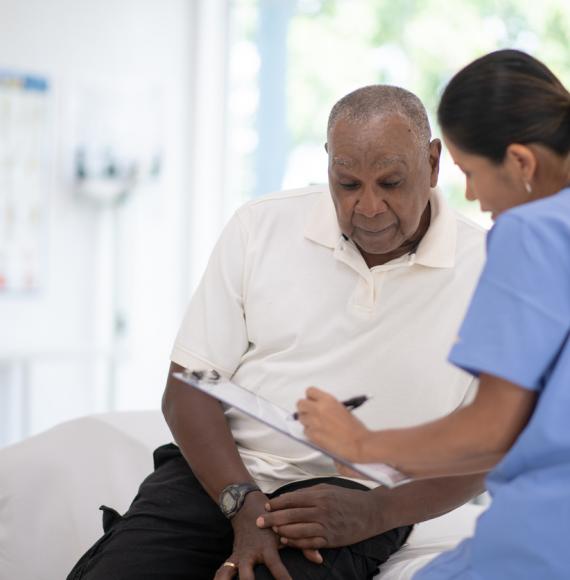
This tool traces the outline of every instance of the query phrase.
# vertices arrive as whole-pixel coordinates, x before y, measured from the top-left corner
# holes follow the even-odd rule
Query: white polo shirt
[[[172,352],[171,360],[187,368],[214,368],[237,383],[291,411],[309,384],[322,387],[341,399],[365,393],[373,398],[354,412],[372,429],[414,425],[447,414],[462,404],[474,382],[471,376],[447,363],[447,358],[481,269],[484,257],[484,230],[451,210],[437,189],[431,192],[431,224],[415,253],[369,269],[355,245],[342,237],[328,186],[316,186],[266,196],[250,202],[238,210],[224,230],[214,250],[200,284],[189,305]],[[336,474],[334,464],[327,458],[231,408],[225,412],[243,461],[265,493],[292,481]]]

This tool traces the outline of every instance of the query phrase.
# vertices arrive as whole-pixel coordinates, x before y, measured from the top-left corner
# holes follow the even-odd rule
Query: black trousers
[[[205,492],[175,445],[170,444],[158,448],[154,454],[155,471],[145,479],[128,511],[122,516],[110,508],[102,506],[104,534],[84,555],[69,574],[69,580],[211,580],[220,566],[232,552],[233,532],[231,524],[221,513],[217,505]],[[280,549],[280,557],[294,580],[320,580],[329,579],[356,580],[373,578],[382,563],[406,541],[412,527],[406,526],[346,547],[320,550],[325,563],[318,565],[307,561],[300,550],[289,548]],[[338,478],[320,478],[286,485],[269,496],[274,497],[285,492],[321,483],[326,483],[361,489],[359,484]],[[255,569],[256,580],[268,580],[273,577],[264,565],[258,565]]]

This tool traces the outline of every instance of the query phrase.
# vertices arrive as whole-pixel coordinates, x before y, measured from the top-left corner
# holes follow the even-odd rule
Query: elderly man
[[[415,482],[391,491],[368,482],[338,477],[332,461],[174,379],[172,373],[183,368],[212,368],[259,395],[292,410],[308,384],[324,385],[340,399],[365,393],[373,398],[355,412],[373,429],[416,424],[453,411],[465,401],[473,387],[470,377],[444,362],[480,270],[483,257],[483,231],[451,211],[436,189],[441,143],[431,139],[426,112],[417,97],[398,87],[370,86],[347,95],[334,106],[328,124],[329,187],[313,187],[271,195],[245,204],[225,228],[186,314],[174,346],[170,373],[163,400],[164,414],[177,443],[155,451],[155,471],[143,483],[129,511],[123,516],[107,514],[106,534],[81,560],[69,578],[138,580],[187,578],[224,580],[239,573],[240,579],[370,579],[381,564],[404,543],[412,525],[451,510],[480,492],[483,480],[478,476]]]

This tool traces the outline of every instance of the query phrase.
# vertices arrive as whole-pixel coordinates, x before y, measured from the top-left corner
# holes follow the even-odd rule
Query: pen
[[[342,402],[344,406],[351,410],[355,409],[359,407],[366,402],[370,398],[365,395],[359,396],[351,398]],[[299,416],[298,412],[294,412],[292,416],[294,420],[298,420]]]

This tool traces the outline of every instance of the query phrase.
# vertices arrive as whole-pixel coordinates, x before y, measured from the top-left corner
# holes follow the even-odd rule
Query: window
[[[328,112],[336,100],[360,86],[377,83],[397,84],[415,92],[427,107],[434,135],[440,135],[434,116],[439,95],[447,80],[459,69],[477,56],[498,48],[511,47],[523,49],[544,60],[567,84],[570,80],[570,12],[566,0],[545,0],[539,3],[532,0],[474,0],[452,3],[441,0],[278,0],[235,0],[232,5],[232,36],[230,40],[229,125],[230,163],[226,210],[227,214],[249,198],[276,190],[326,181],[326,157],[323,147]],[[484,224],[488,224],[488,218],[480,214],[477,205],[464,200],[464,177],[453,164],[448,154],[443,154],[440,186],[453,205]]]

